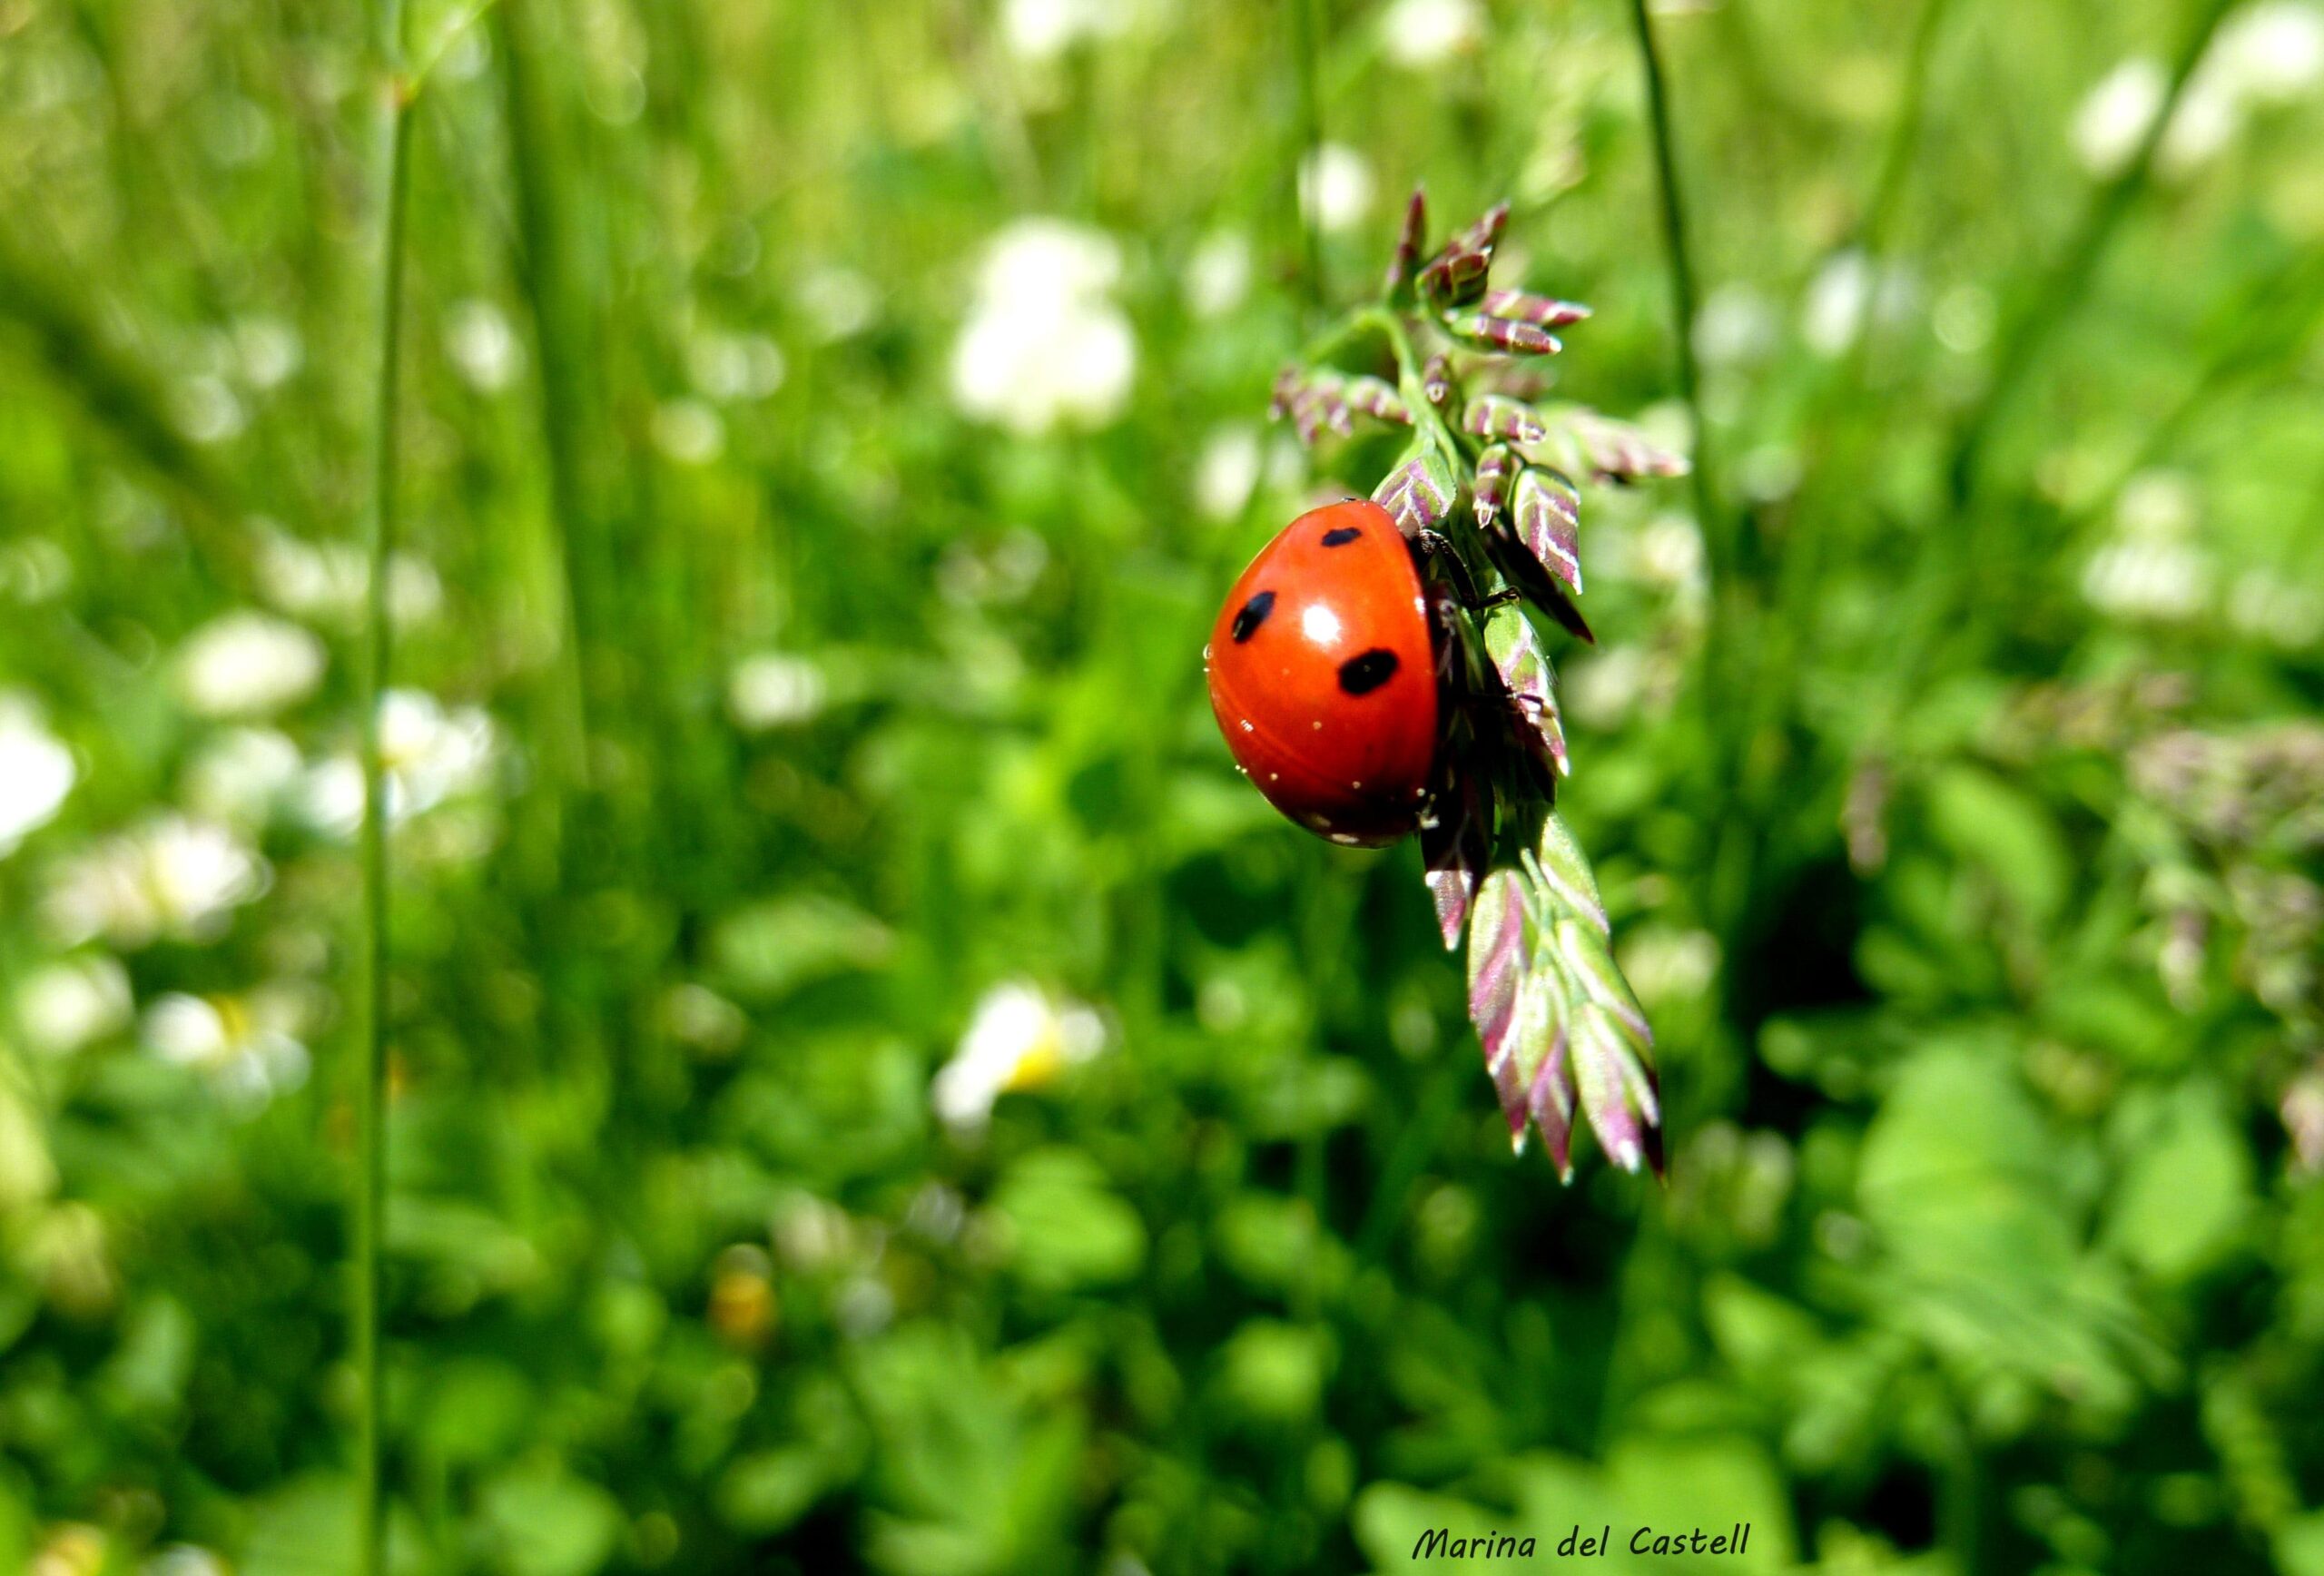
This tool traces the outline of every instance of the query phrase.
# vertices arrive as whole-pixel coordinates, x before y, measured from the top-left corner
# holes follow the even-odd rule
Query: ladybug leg
[[[1465,562],[1447,537],[1432,529],[1421,528],[1413,538],[1416,549],[1427,560],[1441,565],[1461,606],[1474,615],[1518,601],[1521,596],[1517,590],[1506,587],[1489,596],[1481,596]]]

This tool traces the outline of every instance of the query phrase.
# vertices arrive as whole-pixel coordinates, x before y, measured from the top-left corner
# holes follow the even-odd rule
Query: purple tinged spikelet
[[[1546,330],[1528,323],[1500,318],[1481,311],[1449,312],[1444,319],[1448,330],[1457,338],[1506,353],[1540,355],[1555,354],[1563,350],[1562,342]]]
[[[1506,1043],[1515,1013],[1518,987],[1524,974],[1527,954],[1525,935],[1526,908],[1518,871],[1505,868],[1492,872],[1480,885],[1472,906],[1469,958],[1469,1009],[1489,1068]]]
[[[1494,250],[1508,219],[1508,203],[1498,204],[1468,230],[1457,236],[1423,269],[1416,282],[1422,298],[1441,307],[1467,305],[1483,293]]]
[[[1474,512],[1480,529],[1491,529],[1506,502],[1511,478],[1515,467],[1514,456],[1506,445],[1496,443],[1486,448],[1479,457],[1472,488]]]
[[[1448,250],[1463,253],[1481,253],[1489,259],[1505,231],[1511,210],[1510,202],[1503,201],[1492,207],[1467,230],[1454,239]]]
[[[1452,388],[1449,358],[1440,352],[1432,356],[1423,367],[1422,382],[1423,394],[1431,405],[1441,407],[1449,399]]]
[[[1281,419],[1288,413],[1292,400],[1305,385],[1306,374],[1298,365],[1285,366],[1278,373],[1272,386],[1268,414],[1270,419]]]
[[[1543,1137],[1562,1181],[1571,1181],[1571,1136],[1575,1100],[1571,1061],[1569,1028],[1561,1017],[1554,1027],[1547,1050],[1529,1086],[1526,1097],[1527,1112]]]
[[[1487,292],[1479,302],[1480,310],[1493,317],[1514,320],[1551,330],[1580,321],[1590,317],[1590,309],[1585,305],[1522,291],[1499,291]]]
[[[1400,303],[1410,300],[1420,266],[1419,261],[1426,229],[1424,191],[1417,186],[1407,202],[1403,230],[1384,285],[1384,292],[1392,302]]]
[[[1537,440],[1548,431],[1540,416],[1523,402],[1502,395],[1486,395],[1470,401],[1462,414],[1462,429],[1479,436],[1498,438],[1521,444]]]
[[[1413,447],[1376,488],[1373,498],[1390,512],[1408,537],[1438,526],[1448,517],[1456,497],[1458,481],[1450,461],[1432,444],[1423,440]]]
[[[1512,724],[1519,743],[1556,775],[1566,775],[1570,768],[1548,658],[1529,620],[1514,606],[1496,609],[1487,619],[1484,629],[1485,648],[1506,690]]]
[[[1543,411],[1551,432],[1538,447],[1541,459],[1561,469],[1608,478],[1627,480],[1648,477],[1676,477],[1688,473],[1689,460],[1651,442],[1639,428],[1579,405],[1564,405]]]
[[[1594,1003],[1582,1003],[1571,1014],[1571,1045],[1575,1081],[1582,1111],[1610,1159],[1624,1170],[1635,1172],[1646,1154],[1640,1112],[1633,1106],[1624,1068],[1632,1058],[1611,1018]]]
[[[1446,949],[1457,946],[1489,857],[1489,824],[1475,773],[1442,771],[1421,829],[1425,882],[1431,891]]]
[[[1518,476],[1514,497],[1514,521],[1517,537],[1530,554],[1578,595],[1582,590],[1582,572],[1578,555],[1580,494],[1571,482],[1560,473],[1539,468],[1527,468]]]
[[[1356,413],[1395,424],[1409,424],[1412,418],[1396,389],[1374,376],[1345,374],[1330,369],[1287,369],[1275,379],[1269,411],[1271,419],[1291,418],[1302,442],[1312,445],[1326,429],[1344,436],[1352,435]]]
[[[1576,982],[1586,998],[1607,1012],[1641,1051],[1651,1049],[1653,1041],[1648,1019],[1610,953],[1606,938],[1578,918],[1561,916],[1552,926],[1553,947],[1569,978]]]
[[[1563,1039],[1563,1004],[1554,971],[1531,963],[1519,981],[1510,1028],[1496,1056],[1488,1059],[1488,1067],[1510,1130],[1512,1148],[1521,1152],[1531,1118],[1535,1085],[1552,1050]]]
[[[1605,906],[1588,859],[1562,819],[1553,812],[1546,817],[1541,841],[1532,854],[1545,891],[1564,910],[1578,915],[1602,935],[1610,934]]]
[[[1343,389],[1343,396],[1349,409],[1358,413],[1393,423],[1410,425],[1412,418],[1401,396],[1394,388],[1381,379],[1360,375],[1346,378]]]

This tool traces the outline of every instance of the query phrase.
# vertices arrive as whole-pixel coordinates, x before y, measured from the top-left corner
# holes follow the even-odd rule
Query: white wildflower
[[[2109,179],[2127,169],[2169,94],[2169,74],[2159,60],[2137,55],[2122,62],[2086,94],[2073,119],[2072,140],[2084,170],[2096,179]],[[2231,84],[2214,67],[2200,68],[2185,85],[2157,153],[2157,168],[2169,174],[2185,174],[2219,154],[2241,123],[2241,102]]]
[[[206,818],[236,827],[255,828],[265,824],[287,792],[297,783],[302,767],[300,753],[290,739],[273,729],[244,727],[223,732],[208,742],[186,768],[183,796],[188,806]]]
[[[365,795],[361,763],[351,754],[340,754],[318,762],[309,767],[295,788],[294,799],[299,817],[310,827],[340,842],[352,838],[362,824]]]
[[[1748,284],[1730,283],[1715,289],[1697,313],[1692,340],[1697,355],[1709,367],[1741,366],[1762,360],[1776,349],[1782,330],[1777,310],[1763,293]]]
[[[1709,987],[1717,972],[1719,952],[1717,941],[1708,931],[1649,922],[1626,935],[1617,953],[1621,971],[1645,1004],[1676,1003],[1699,998]]]
[[[453,302],[446,311],[442,336],[446,353],[464,379],[479,393],[491,394],[506,389],[522,374],[526,362],[524,349],[504,311],[493,302],[478,298],[466,298]]]
[[[1630,543],[1629,568],[1635,577],[1645,584],[1665,591],[1679,591],[1700,586],[1704,576],[1704,548],[1700,532],[1693,519],[1682,515],[1663,514],[1649,522]]]
[[[2314,89],[2324,77],[2324,9],[2309,0],[2260,0],[2234,13],[2219,29],[2201,70],[2216,75],[2226,90],[2243,102],[2270,105],[2290,103]]]
[[[1261,436],[1256,428],[1244,423],[1217,428],[1206,441],[1197,460],[1194,491],[1197,507],[1206,517],[1224,523],[1238,517],[1249,500],[1259,479],[1264,461]]]
[[[812,720],[822,708],[828,689],[822,670],[807,657],[766,652],[748,657],[737,664],[730,677],[728,694],[729,712],[739,727],[748,732],[761,732]]]
[[[310,542],[268,527],[261,532],[258,575],[268,599],[287,614],[344,626],[354,626],[364,615],[369,569],[366,551],[353,543],[338,541]],[[433,617],[442,607],[441,581],[433,567],[421,558],[401,552],[390,556],[387,590],[390,614],[398,626],[409,626]]]
[[[498,743],[496,727],[483,709],[470,705],[446,709],[435,697],[420,691],[396,688],[381,697],[380,739],[388,803],[392,819],[422,813],[450,798],[478,791],[487,783]]]
[[[748,1032],[748,1019],[740,1008],[722,996],[697,982],[681,982],[669,988],[661,1002],[663,1027],[676,1039],[708,1056],[729,1055],[740,1047]]]
[[[1627,720],[1648,693],[1652,675],[1649,653],[1633,645],[1604,647],[1563,665],[1562,698],[1565,710],[1579,722],[1601,730],[1610,730]]]
[[[73,583],[75,569],[71,557],[61,546],[47,537],[27,533],[0,550],[0,595],[6,595],[25,605],[36,605],[54,598]]]
[[[1918,297],[1917,285],[1910,271],[1899,264],[1876,264],[1861,251],[1848,250],[1834,254],[1811,281],[1802,309],[1801,335],[1811,349],[1828,358],[1840,356],[1852,348],[1869,318],[1871,327],[1892,327],[1908,319]]]
[[[78,767],[70,748],[46,730],[38,709],[27,696],[0,691],[0,859],[13,852],[25,838],[54,818],[77,780]]]
[[[1326,143],[1315,149],[1299,168],[1298,189],[1302,212],[1325,232],[1335,233],[1350,230],[1363,222],[1372,207],[1376,185],[1370,164],[1358,151],[1341,143]]]
[[[227,614],[202,626],[186,640],[176,659],[177,693],[191,711],[209,717],[253,717],[274,714],[308,697],[320,683],[327,660],[322,642],[306,629],[269,615],[247,610]]]
[[[1992,292],[1980,284],[1965,283],[1950,288],[1935,303],[1931,316],[1931,328],[1940,345],[1957,355],[1973,355],[1983,350],[1993,338],[1997,309]]]
[[[1246,237],[1237,231],[1220,231],[1204,239],[1187,261],[1181,283],[1187,310],[1199,320],[1216,320],[1236,310],[1247,297],[1254,269],[1251,245]]]
[[[252,1111],[276,1095],[297,1088],[307,1078],[310,1059],[301,1038],[307,1008],[302,993],[288,986],[262,986],[241,995],[208,997],[172,992],[157,1000],[145,1014],[141,1038],[151,1053],[172,1064],[195,1069],[211,1078],[230,1105]]]
[[[2234,84],[2207,64],[2195,73],[2181,94],[2157,153],[2157,169],[2165,175],[2185,175],[2213,160],[2223,152],[2243,126],[2245,103]]]
[[[724,400],[753,400],[763,399],[779,389],[787,376],[787,361],[774,340],[762,334],[704,334],[694,340],[689,350],[690,370],[695,386],[709,398]]]
[[[879,297],[876,286],[861,273],[832,264],[805,269],[797,288],[796,300],[813,337],[820,342],[836,342],[862,333],[878,319]]]
[[[2230,592],[2228,606],[2229,620],[2240,633],[2262,639],[2285,649],[2296,650],[2312,646],[2324,634],[2324,597],[2280,573],[2253,569],[2240,576]]]
[[[281,319],[263,314],[241,318],[231,328],[231,339],[242,379],[253,389],[268,391],[283,384],[298,371],[303,363],[303,346],[296,328]]]
[[[379,717],[383,799],[389,825],[399,825],[454,799],[474,795],[489,785],[499,749],[497,730],[487,714],[475,705],[448,708],[426,692],[396,688],[381,697]],[[310,765],[294,792],[300,815],[318,831],[342,840],[352,836],[361,824],[365,801],[360,763],[353,754],[341,754]]]
[[[1019,58],[1034,64],[1051,62],[1078,44],[1119,35],[1127,29],[1133,8],[1128,0],[1006,0],[1001,15],[1001,35],[1009,52]]]
[[[2071,134],[2076,153],[2087,172],[2102,179],[2126,168],[2161,106],[2169,84],[2167,74],[2160,62],[2139,55],[2122,62],[2088,91],[2074,113]]]
[[[856,1251],[858,1232],[844,1207],[806,1192],[795,1192],[775,1207],[773,1235],[776,1249],[789,1268],[806,1274],[834,1268]]]
[[[2159,468],[2141,469],[2124,481],[2115,504],[2116,528],[2125,537],[2147,539],[2183,537],[2191,533],[2199,521],[2201,499],[2196,481],[2184,471]]]
[[[657,447],[668,458],[684,465],[704,465],[716,458],[724,448],[724,428],[716,411],[701,399],[684,398],[665,401],[655,409],[651,428]]]
[[[1387,57],[1397,65],[1420,72],[1446,66],[1456,55],[1473,49],[1482,36],[1483,20],[1477,0],[1393,0],[1381,15],[1382,40]]]
[[[1011,980],[990,989],[980,1001],[953,1057],[939,1070],[931,1085],[931,1103],[941,1120],[958,1131],[977,1131],[984,1127],[1000,1093],[1046,1088],[1068,1067],[1088,1061],[1104,1049],[1107,1036],[1103,1019],[1087,1004],[1060,1000],[1029,983]]]
[[[231,1576],[230,1569],[222,1557],[208,1550],[195,1545],[181,1543],[163,1548],[147,1562],[143,1576]],[[456,38],[455,52],[459,39],[488,36],[483,29],[471,27],[463,30]]]
[[[108,840],[60,868],[47,896],[48,919],[68,945],[102,936],[124,948],[141,947],[163,935],[199,941],[213,938],[232,911],[262,894],[271,874],[267,863],[227,828],[168,813]]]
[[[2211,568],[2208,557],[2197,547],[2177,541],[2122,537],[2098,549],[2086,566],[2080,584],[2085,599],[2100,611],[2123,618],[2180,623],[2200,614],[2209,602]]]
[[[101,954],[63,960],[37,969],[19,984],[15,996],[15,1017],[25,1039],[34,1049],[53,1058],[70,1055],[127,1024],[133,1003],[126,972],[116,960]]]
[[[990,244],[980,271],[974,306],[955,349],[950,377],[955,401],[965,413],[1030,437],[1062,426],[1098,427],[1115,419],[1127,401],[1136,362],[1136,344],[1128,319],[1109,298],[1121,269],[1118,247],[1098,231],[1054,219],[1028,219],[1010,225]]]
[[[178,384],[172,395],[172,413],[178,428],[190,441],[203,445],[223,442],[240,435],[248,425],[247,412],[241,399],[222,379],[207,373],[187,378]]]

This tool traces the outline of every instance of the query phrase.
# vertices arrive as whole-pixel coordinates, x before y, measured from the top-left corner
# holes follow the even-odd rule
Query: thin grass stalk
[[[1772,577],[1770,614],[1763,627],[1768,649],[1752,694],[1753,720],[1748,737],[1757,741],[1778,724],[1795,703],[1797,653],[1815,639],[1817,594],[1835,535],[1853,515],[1838,500],[1854,483],[1865,442],[1878,428],[1855,415],[1877,329],[1881,261],[1920,144],[1937,44],[1953,0],[1924,0],[1908,47],[1904,89],[1859,222],[1848,243],[1871,269],[1871,281],[1854,314],[1848,349],[1819,385],[1806,420],[1808,453],[1821,456],[1795,497],[1791,527]],[[1783,782],[1783,756],[1775,750],[1750,750],[1742,812],[1754,823],[1764,824],[1764,810]]]
[[[1899,682],[1887,687],[1891,711],[1878,732],[1892,733],[1904,709],[1914,704],[1945,638],[1960,630],[1974,646],[1988,637],[1994,608],[1976,594],[1994,540],[1990,511],[1981,506],[1984,451],[2053,336],[2092,296],[2092,286],[2127,214],[2150,185],[2155,159],[2181,99],[2233,0],[2195,0],[2198,9],[2173,62],[2165,94],[2129,164],[2092,196],[2062,253],[2004,325],[1985,391],[1958,430],[1947,462],[1948,522],[1936,535],[1925,584],[1908,601],[1915,615],[1900,640]]]
[[[493,12],[501,53],[508,153],[519,233],[515,271],[532,321],[540,393],[539,410],[560,606],[559,691],[550,730],[554,763],[567,790],[586,788],[589,705],[586,662],[590,638],[596,633],[587,618],[581,539],[596,543],[584,464],[586,424],[578,392],[586,384],[573,348],[580,333],[556,198],[549,181],[550,152],[545,145],[546,95],[538,78],[537,22],[524,0],[504,0]]]
[[[1755,667],[1738,636],[1754,565],[1745,517],[1720,508],[1714,448],[1699,397],[1699,372],[1691,337],[1699,297],[1665,77],[1646,0],[1631,0],[1631,15],[1648,93],[1649,123],[1658,174],[1661,228],[1669,281],[1676,378],[1692,433],[1691,493],[1709,564],[1709,611],[1699,684],[1713,742],[1708,823],[1715,840],[1709,872],[1708,910],[1728,959],[1733,960],[1735,933],[1748,905],[1756,853],[1742,819],[1730,813],[1739,786],[1738,765],[1748,746],[1750,710],[1733,702],[1749,692]]]
[[[2199,10],[2177,54],[2163,99],[2128,165],[2093,194],[2063,253],[2005,327],[1984,394],[1960,430],[1952,451],[1948,478],[1955,506],[1968,503],[1975,492],[1984,447],[2053,335],[2091,296],[2090,286],[2124,217],[2151,183],[2153,163],[2178,105],[2217,28],[2236,0],[2197,0]]]
[[[1631,10],[1648,92],[1651,135],[1658,173],[1660,222],[1668,261],[1674,339],[1674,360],[1679,394],[1692,426],[1693,456],[1689,475],[1694,499],[1712,563],[1714,590],[1733,588],[1739,566],[1740,521],[1725,520],[1718,507],[1711,445],[1699,399],[1699,373],[1691,337],[1699,292],[1689,241],[1686,205],[1679,178],[1665,78],[1645,0],[1631,0]]]
[[[1319,32],[1313,8],[1315,0],[1286,0],[1291,15],[1300,119],[1298,154],[1294,170],[1294,210],[1299,220],[1305,312],[1310,324],[1321,315],[1326,299],[1319,231],[1317,162],[1322,142],[1317,85]]]
[[[393,658],[388,572],[397,534],[399,484],[400,354],[413,89],[402,72],[401,16],[398,0],[382,0],[382,48],[388,66],[384,129],[386,206],[381,240],[372,490],[366,588],[361,745],[364,804],[360,854],[362,889],[361,986],[358,998],[359,1075],[356,1099],[357,1174],[353,1198],[355,1270],[353,1345],[358,1384],[357,1568],[362,1576],[379,1576],[384,1568],[385,1533],[382,1457],[384,1390],[381,1349],[381,1258],[385,1208],[386,984],[389,950],[388,856],[380,705]]]

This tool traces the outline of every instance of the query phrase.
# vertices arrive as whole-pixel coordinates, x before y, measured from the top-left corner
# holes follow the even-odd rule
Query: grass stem
[[[1319,37],[1313,0],[1286,0],[1291,15],[1300,118],[1299,152],[1294,172],[1294,209],[1299,220],[1305,311],[1310,322],[1322,313],[1326,300],[1319,231],[1321,125],[1317,85]]]
[[[356,1122],[357,1166],[353,1200],[355,1266],[353,1352],[358,1381],[357,1567],[363,1576],[378,1576],[384,1568],[383,1405],[381,1257],[385,1207],[386,986],[389,947],[388,857],[380,705],[390,669],[392,631],[388,588],[398,522],[399,468],[400,350],[412,115],[409,86],[401,74],[400,12],[397,0],[384,0],[381,9],[382,43],[388,67],[384,137],[385,212],[380,244],[373,470],[366,589],[361,750],[364,803],[360,853],[362,897]]]
[[[1631,0],[1631,14],[1647,88],[1650,132],[1658,173],[1662,236],[1668,261],[1676,378],[1692,432],[1690,485],[1709,577],[1709,617],[1697,681],[1711,744],[1705,821],[1711,840],[1703,903],[1728,960],[1727,988],[1735,989],[1736,937],[1749,910],[1758,853],[1747,819],[1735,813],[1753,709],[1738,701],[1751,693],[1758,668],[1740,636],[1757,564],[1743,514],[1720,507],[1714,447],[1703,409],[1692,335],[1699,293],[1676,151],[1667,84],[1646,0]]]
[[[1699,374],[1691,338],[1699,291],[1689,238],[1686,206],[1678,169],[1666,83],[1645,0],[1631,0],[1631,10],[1648,92],[1650,128],[1659,179],[1660,220],[1669,268],[1676,374],[1679,394],[1692,426],[1691,488],[1713,571],[1715,591],[1733,588],[1740,547],[1739,521],[1725,519],[1718,507],[1711,446],[1699,399]]]

